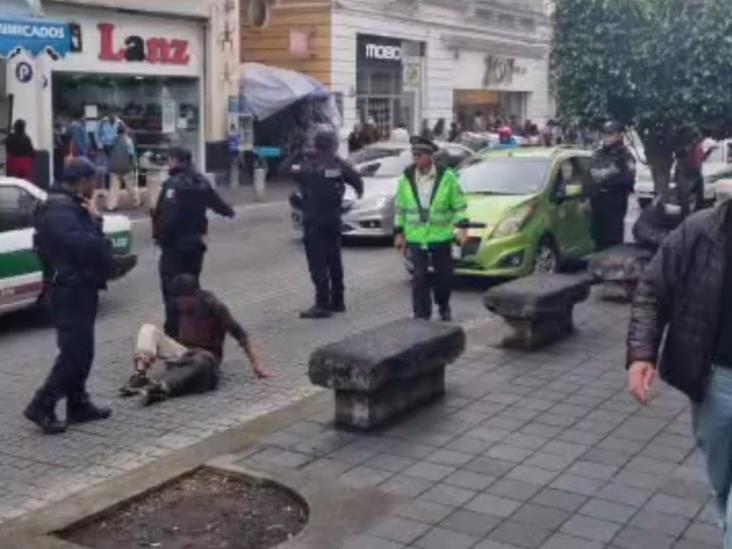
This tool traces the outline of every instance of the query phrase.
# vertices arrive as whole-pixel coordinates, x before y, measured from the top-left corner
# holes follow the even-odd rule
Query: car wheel
[[[539,243],[537,247],[534,264],[534,274],[541,274],[556,273],[559,271],[560,259],[556,247],[550,238],[544,237]]]

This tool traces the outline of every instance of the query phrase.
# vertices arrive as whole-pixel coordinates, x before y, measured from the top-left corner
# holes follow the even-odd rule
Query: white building
[[[203,163],[207,143],[226,139],[226,115],[229,95],[236,92],[239,40],[238,2],[231,0],[81,0],[53,1],[43,0],[40,13],[30,13],[21,19],[38,22],[52,21],[68,25],[72,50],[63,57],[41,54],[33,57],[26,49],[6,60],[4,96],[12,98],[12,119],[24,118],[28,124],[28,131],[37,149],[48,152],[51,159],[65,153],[58,136],[71,120],[83,120],[92,135],[104,115],[111,114],[120,117],[131,130],[139,154],[161,155],[172,146],[184,146],[192,150],[198,161]]]

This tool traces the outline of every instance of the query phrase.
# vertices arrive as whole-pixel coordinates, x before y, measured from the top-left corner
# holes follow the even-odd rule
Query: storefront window
[[[102,119],[108,116],[116,117],[124,123],[133,142],[139,165],[164,165],[170,147],[178,146],[189,149],[196,158],[199,151],[200,121],[200,100],[198,79],[185,77],[113,76],[72,73],[54,73],[53,78],[53,106],[56,155],[68,155],[70,136],[67,130],[72,121],[83,121],[89,135],[93,151],[102,163],[105,144],[105,138],[99,126]]]

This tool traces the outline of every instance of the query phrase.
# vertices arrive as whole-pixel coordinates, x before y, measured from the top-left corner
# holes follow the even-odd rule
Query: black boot
[[[316,305],[309,309],[300,313],[300,319],[326,319],[331,317],[332,315],[331,311],[324,307],[320,306],[316,304]]]
[[[169,389],[161,382],[150,383],[150,385],[141,391],[141,402],[143,406],[149,406],[156,403],[162,402],[168,399],[170,395]]]
[[[55,407],[56,403],[54,399],[37,394],[26,408],[24,412],[24,416],[39,427],[45,434],[51,435],[63,433],[66,429],[66,423],[58,419],[55,412]]]
[[[450,306],[448,305],[449,306],[441,307],[439,312],[440,316],[440,319],[444,322],[451,322],[452,320],[452,315]]]
[[[107,407],[100,407],[91,402],[88,395],[69,397],[67,401],[67,423],[83,423],[100,420],[108,419],[112,415],[112,410]]]
[[[328,310],[333,313],[346,313],[346,306],[343,297],[335,297],[331,299],[328,308]]]

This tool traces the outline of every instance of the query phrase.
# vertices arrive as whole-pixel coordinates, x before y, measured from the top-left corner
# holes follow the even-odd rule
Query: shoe
[[[300,313],[300,319],[326,319],[331,317],[332,315],[331,311],[325,308],[316,305],[310,309]]]
[[[346,308],[345,303],[341,300],[337,300],[331,302],[328,307],[328,310],[333,313],[344,313],[346,312]]]
[[[67,403],[67,422],[70,424],[77,424],[108,419],[112,414],[112,410],[108,407],[98,407],[87,398],[76,402],[72,401]]]
[[[124,397],[128,397],[140,394],[144,388],[148,386],[151,382],[149,378],[143,373],[139,372],[132,375],[126,385],[122,387],[119,391],[120,396]]]
[[[447,307],[440,310],[440,317],[441,321],[446,322],[451,322],[452,320],[452,315],[450,307]]]
[[[66,423],[58,419],[53,409],[46,406],[42,406],[38,400],[34,399],[26,408],[24,412],[24,417],[38,426],[45,434],[50,435],[60,434],[66,432]]]
[[[165,386],[159,382],[149,384],[146,388],[141,390],[141,404],[144,406],[149,406],[153,404],[167,400],[169,393]]]

